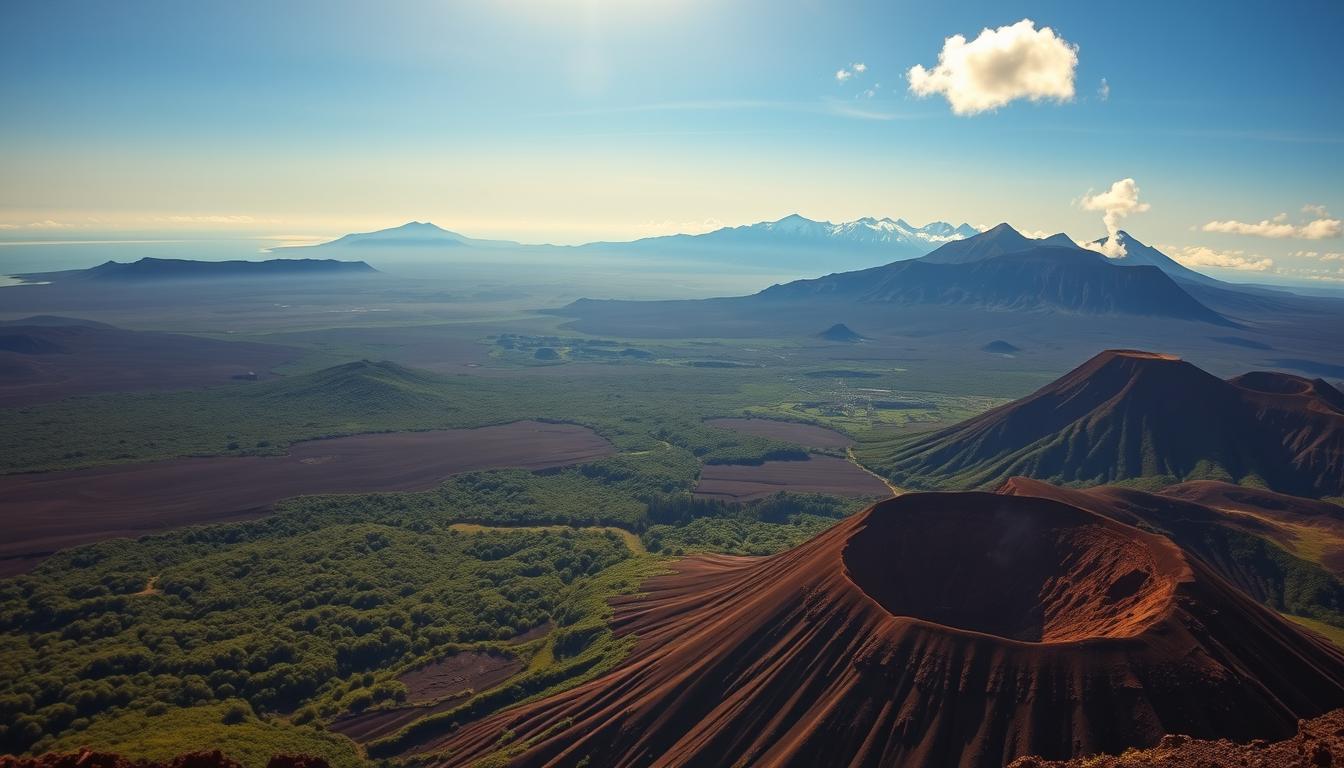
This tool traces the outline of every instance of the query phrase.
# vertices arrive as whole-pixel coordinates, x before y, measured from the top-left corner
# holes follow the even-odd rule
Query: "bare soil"
[[[891,495],[889,488],[879,479],[843,459],[827,456],[813,456],[803,461],[784,461],[766,462],[760,465],[707,465],[702,468],[700,480],[695,490],[695,496],[732,501],[747,501],[766,497],[781,491],[825,493],[856,497],[886,497]]]
[[[45,473],[0,476],[0,519],[5,521],[6,535],[0,542],[0,578],[28,571],[55,551],[115,537],[134,537],[183,526],[237,521],[263,516],[276,501],[297,495],[427,490],[453,474],[486,469],[512,467],[534,470],[585,462],[614,453],[610,443],[585,427],[527,421],[473,429],[371,434],[296,443],[287,456],[190,458]]]
[[[451,709],[465,701],[472,695],[497,686],[524,669],[525,665],[520,659],[500,653],[464,651],[435,661],[400,676],[398,680],[407,686],[409,706],[368,711],[339,718],[330,725],[331,729],[358,741],[365,742],[388,735],[424,716]]]

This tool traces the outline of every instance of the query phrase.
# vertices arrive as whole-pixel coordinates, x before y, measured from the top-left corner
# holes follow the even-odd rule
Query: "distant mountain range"
[[[1146,478],[1164,478],[1169,482],[1197,479],[1252,481],[1281,492],[1312,496],[1344,496],[1344,395],[1325,381],[1272,372],[1252,372],[1225,381],[1173,356],[1126,350],[1106,351],[1035,393],[952,427],[892,443],[888,449],[876,450],[864,459],[896,483],[920,487],[990,487],[1015,475],[1068,484],[1094,484]]]
[[[703,325],[718,319],[737,321],[750,317],[762,324],[790,322],[802,312],[839,305],[867,315],[894,307],[939,306],[996,311],[1037,312],[1170,318],[1230,327],[1236,324],[1193,297],[1186,287],[1196,284],[1173,276],[1183,268],[1130,237],[1134,262],[1112,260],[1061,235],[1038,239],[1026,237],[1005,223],[965,239],[950,240],[924,257],[772,286],[754,295],[689,302],[578,301],[557,312],[581,319],[578,327],[602,327],[606,333],[622,327],[628,333],[660,323],[674,326],[680,313]]]
[[[472,249],[535,252],[558,251],[610,256],[651,254],[686,260],[711,260],[717,263],[756,267],[807,266],[824,269],[846,268],[919,257],[943,244],[977,235],[979,231],[967,224],[955,225],[940,221],[917,227],[902,219],[868,218],[838,223],[811,220],[795,213],[778,220],[720,229],[701,234],[678,234],[644,238],[626,242],[596,242],[576,246],[532,245],[510,241],[476,239],[423,222],[411,222],[398,227],[373,232],[349,234],[326,244],[303,247],[328,250],[351,249],[381,249],[389,256],[417,254],[438,248],[455,250]]]
[[[901,219],[867,217],[848,222],[836,223],[812,220],[797,214],[792,214],[781,219],[734,227],[725,227],[703,234],[679,234],[646,238],[628,242],[602,242],[581,246],[587,248],[680,251],[736,249],[857,249],[883,252],[886,259],[893,260],[918,257],[943,244],[977,235],[980,231],[964,223],[958,226],[939,220],[918,228]]]
[[[342,261],[330,259],[273,259],[261,261],[208,261],[152,258],[146,257],[130,263],[111,261],[87,269],[23,275],[19,277],[29,281],[107,281],[130,282],[198,280],[256,279],[283,276],[300,276],[325,277],[374,274],[378,271],[363,261]]]

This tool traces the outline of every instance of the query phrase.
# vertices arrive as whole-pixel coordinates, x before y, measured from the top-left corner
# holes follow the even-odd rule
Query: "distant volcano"
[[[970,306],[998,310],[1033,311],[1048,310],[1082,314],[1160,316],[1225,325],[1233,324],[1195,299],[1162,270],[1148,264],[1123,268],[1094,251],[1079,247],[1063,233],[1039,240],[1023,236],[1007,224],[966,239],[950,241],[922,258],[774,286],[742,301],[765,305],[782,302],[839,300],[855,304],[936,305]]]
[[[1094,484],[1144,477],[1165,478],[1172,482],[1189,479],[1254,479],[1284,493],[1312,496],[1344,494],[1344,395],[1326,382],[1273,372],[1255,372],[1224,381],[1172,356],[1128,350],[1106,351],[1033,394],[946,429],[907,439],[868,459],[895,482],[923,488],[952,483],[962,487],[988,487],[1017,474],[1053,482]]]
[[[1059,758],[1154,744],[1167,732],[1207,737],[1282,738],[1294,732],[1296,721],[1344,704],[1344,654],[1322,639],[1300,631],[1185,554],[1169,540],[1057,501],[979,493],[909,494],[874,506],[792,551],[762,559],[705,556],[681,561],[673,573],[645,584],[645,595],[621,599],[614,622],[618,632],[639,638],[635,650],[620,668],[586,685],[470,723],[427,746],[444,754],[442,765],[465,766],[509,748],[508,763],[515,766],[574,765],[587,757],[604,766],[823,765],[996,768],[1024,753]]]

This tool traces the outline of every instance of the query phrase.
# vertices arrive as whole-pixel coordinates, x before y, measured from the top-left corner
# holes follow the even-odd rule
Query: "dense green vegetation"
[[[796,546],[823,531],[842,518],[866,506],[870,502],[821,495],[781,493],[751,504],[739,504],[693,499],[674,499],[652,503],[649,509],[650,524],[642,538],[649,551],[673,555],[707,552],[743,555],[768,555]]]
[[[396,686],[378,687],[370,674],[464,644],[504,640],[568,611],[584,611],[565,602],[573,587],[631,556],[626,544],[614,534],[577,531],[459,533],[426,518],[314,525],[315,521],[283,515],[265,523],[204,528],[130,542],[108,542],[59,555],[34,574],[0,583],[0,708],[12,724],[3,732],[4,748],[18,751],[48,747],[51,735],[84,729],[92,715],[189,706],[240,698],[257,712],[290,712],[315,699],[340,700],[355,689],[371,688],[374,699],[396,696]]]
[[[0,708],[0,749],[37,751],[77,741],[120,747],[119,728],[169,714],[182,720],[183,740],[144,743],[142,753],[192,746],[190,739],[243,734],[263,745],[308,744],[349,756],[354,745],[314,728],[345,712],[401,705],[407,691],[396,679],[401,670],[463,648],[498,647],[517,634],[550,621],[557,628],[545,638],[508,649],[528,662],[527,672],[369,746],[374,754],[389,754],[452,723],[586,679],[618,663],[628,648],[606,629],[607,596],[636,588],[641,579],[661,567],[656,556],[635,557],[620,536],[586,526],[613,526],[639,534],[654,554],[706,551],[761,555],[793,546],[861,506],[861,501],[785,493],[747,506],[696,500],[686,491],[699,466],[692,452],[662,441],[652,447],[575,467],[538,473],[510,470],[466,473],[426,492],[300,497],[280,504],[274,516],[246,523],[189,529],[132,541],[110,541],[58,554],[32,574],[0,583]],[[488,526],[470,534],[452,529],[465,522]],[[569,525],[559,531],[526,526]]]

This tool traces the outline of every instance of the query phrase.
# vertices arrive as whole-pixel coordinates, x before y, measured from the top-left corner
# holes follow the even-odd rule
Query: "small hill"
[[[976,493],[915,493],[878,503],[793,550],[769,558],[692,557],[617,602],[612,626],[635,643],[623,666],[582,686],[459,726],[425,745],[450,767],[500,759],[517,766],[566,765],[592,754],[610,765],[731,765],[898,765],[907,768],[999,768],[1022,754],[1058,759],[1157,745],[1167,733],[1240,740],[1288,738],[1300,720],[1344,705],[1344,653],[1254,601],[1171,541],[1085,509],[1048,499]]]
[[[864,450],[863,460],[898,484],[913,487],[991,487],[1017,474],[1063,484],[1099,484],[1147,477],[1166,480],[1217,479],[1254,482],[1282,492],[1308,496],[1344,495],[1344,396],[1327,383],[1279,373],[1259,372],[1224,381],[1172,356],[1129,350],[1112,350],[1103,353],[1035,393],[951,427]]]
[[[109,261],[93,268],[25,276],[57,281],[151,282],[156,281],[218,280],[262,279],[278,277],[339,277],[377,274],[377,270],[362,261],[341,261],[329,259],[275,259],[260,261],[206,261],[152,258],[146,257],[134,262],[126,263]]]
[[[1004,340],[996,340],[988,343],[981,347],[982,351],[997,354],[1014,354],[1020,351],[1020,348]]]
[[[278,380],[257,395],[261,400],[275,401],[278,407],[293,407],[294,402],[311,402],[329,410],[349,407],[365,413],[382,412],[402,412],[412,408],[430,408],[441,411],[455,409],[445,398],[441,380],[433,374],[405,367],[389,361],[375,362],[364,360],[335,366],[299,376]]]
[[[837,323],[826,330],[818,334],[818,338],[831,342],[848,343],[855,343],[868,340],[867,338],[853,331],[846,325],[842,323]]]
[[[36,315],[15,320],[5,321],[0,321],[0,326],[18,326],[51,327],[76,326],[109,329],[116,327],[109,324],[85,319],[51,315]]]
[[[25,355],[39,355],[65,353],[66,349],[52,340],[36,334],[10,334],[0,333],[0,352],[12,352]]]

